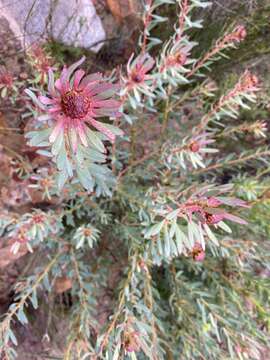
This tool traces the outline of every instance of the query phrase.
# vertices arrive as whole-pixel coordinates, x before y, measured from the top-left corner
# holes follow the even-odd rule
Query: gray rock
[[[1,15],[7,19],[12,30],[20,40],[24,47],[26,47],[34,43],[50,38],[68,45],[85,48],[97,52],[101,47],[105,38],[105,33],[100,19],[96,13],[94,6],[91,0],[0,0]]]

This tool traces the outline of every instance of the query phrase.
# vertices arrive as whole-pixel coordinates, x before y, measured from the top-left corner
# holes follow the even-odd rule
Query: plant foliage
[[[59,283],[69,284],[65,290],[73,300],[66,310],[69,329],[66,335],[63,359],[153,359],[214,359],[262,359],[269,339],[269,213],[269,148],[266,141],[267,123],[261,119],[242,121],[240,115],[253,109],[260,100],[262,85],[255,74],[246,69],[231,88],[218,90],[217,85],[211,78],[211,70],[220,58],[230,56],[248,34],[241,24],[226,33],[198,58],[193,57],[197,42],[193,39],[194,29],[203,29],[203,22],[196,17],[211,3],[199,0],[145,0],[143,18],[144,27],[137,48],[125,67],[105,78],[102,74],[85,74],[81,61],[59,72],[60,67],[51,63],[52,57],[47,58],[49,73],[41,73],[36,56],[28,60],[39,74],[29,85],[28,100],[29,131],[26,135],[29,145],[45,160],[35,173],[28,169],[21,175],[30,188],[42,194],[42,199],[52,205],[47,209],[37,208],[18,217],[6,212],[0,219],[1,235],[13,243],[11,251],[15,254],[26,248],[28,260],[39,259],[18,281],[15,287],[15,296],[0,325],[0,352],[3,359],[16,358],[17,324],[28,326],[31,312],[49,302],[52,313],[58,314]],[[171,7],[178,13],[174,33],[164,43],[154,34],[157,27],[167,26],[168,19],[161,15],[163,7]],[[112,281],[109,310],[104,310],[104,294]],[[13,89],[2,90],[2,96]],[[99,312],[107,314],[106,319]]]

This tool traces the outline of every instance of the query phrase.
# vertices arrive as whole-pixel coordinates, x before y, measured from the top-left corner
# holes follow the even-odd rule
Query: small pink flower
[[[141,345],[140,347],[139,334],[137,331],[130,331],[125,333],[125,337],[124,346],[126,351],[129,352],[136,352],[140,351]]]
[[[187,45],[183,46],[182,43],[182,39],[179,39],[174,45],[171,49],[169,53],[164,60],[163,64],[161,67],[161,72],[171,68],[180,68],[184,66],[186,64],[191,53],[191,51],[195,43],[191,43]]]
[[[246,38],[247,34],[246,28],[242,25],[240,25],[236,27],[231,35],[232,35],[233,40],[237,42],[241,42],[242,41]]]
[[[77,151],[78,142],[82,143],[84,146],[88,146],[87,133],[87,128],[92,126],[107,137],[111,142],[115,141],[116,135],[104,124],[95,119],[105,117],[117,117],[122,115],[119,112],[120,102],[111,98],[118,91],[118,85],[106,83],[102,75],[97,73],[85,76],[85,71],[80,69],[76,70],[83,62],[85,58],[83,58],[68,68],[64,67],[61,73],[60,78],[54,81],[54,75],[51,69],[49,71],[49,79],[48,88],[49,96],[40,96],[37,100],[34,94],[27,89],[27,92],[41,109],[49,114],[51,119],[55,120],[55,126],[49,138],[51,143],[55,142],[59,135],[64,133],[67,134],[70,143],[74,152]]]
[[[193,213],[194,213],[202,224],[214,225],[224,220],[229,220],[241,224],[245,225],[248,223],[240,217],[230,214],[226,210],[221,208],[221,205],[225,205],[235,207],[240,207],[249,208],[249,205],[244,201],[240,199],[227,197],[204,196],[200,195],[200,196],[187,202],[183,207],[182,213],[186,214],[191,221]]]
[[[45,218],[43,214],[40,214],[36,213],[38,214],[34,214],[32,218],[32,222],[35,224],[43,224],[45,220]]]
[[[230,214],[224,211],[225,212],[214,214],[213,214],[206,212],[204,214],[205,222],[210,225],[212,225],[217,224],[225,219],[230,220],[230,221],[244,225],[247,225],[247,222],[241,218],[237,216]]]
[[[207,147],[207,145],[209,145],[215,142],[215,140],[209,138],[209,134],[205,133],[203,133],[191,139],[191,141],[188,145],[188,148],[190,151],[195,153],[200,152],[200,150]]]
[[[129,78],[128,83],[128,88],[132,88],[142,83],[144,83],[144,81],[149,79],[149,75],[146,74],[153,68],[153,67],[155,63],[154,59],[147,53],[140,56],[131,64],[131,63],[133,56],[133,54],[129,60],[127,67],[128,77]]]
[[[246,70],[240,79],[236,87],[236,90],[240,92],[246,91],[251,92],[257,91],[259,90],[258,86],[259,84],[259,80],[256,75],[252,74],[250,71]]]
[[[13,85],[13,76],[11,74],[5,67],[1,66],[0,69],[0,89],[3,88],[11,89]]]
[[[29,239],[27,235],[27,230],[26,226],[22,226],[18,231],[17,236],[17,241],[22,244],[26,243],[30,240]]]
[[[202,244],[196,243],[195,244],[192,250],[191,249],[191,254],[193,258],[195,261],[200,262],[204,261],[205,257],[205,252],[201,245]]]
[[[164,67],[169,67],[176,66],[174,67],[181,66],[185,65],[186,62],[188,57],[186,53],[182,52],[180,52],[175,55],[173,55],[169,56],[166,60],[166,66]]]
[[[205,220],[207,224],[212,224],[210,225],[216,224],[223,220],[224,218],[224,214],[212,214],[205,212],[207,213],[204,213]]]

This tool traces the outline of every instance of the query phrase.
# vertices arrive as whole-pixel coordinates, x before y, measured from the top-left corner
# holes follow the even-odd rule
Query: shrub
[[[0,220],[2,235],[12,241],[13,254],[27,248],[29,262],[33,258],[40,259],[15,286],[16,294],[1,323],[1,353],[3,358],[12,359],[16,352],[16,321],[27,327],[31,310],[50,302],[50,310],[59,317],[59,293],[68,293],[72,301],[66,307],[69,329],[65,342],[64,359],[260,359],[266,347],[269,320],[267,300],[269,296],[267,259],[269,247],[265,239],[269,232],[268,161],[270,150],[266,143],[267,123],[260,119],[243,121],[243,112],[254,111],[263,84],[247,69],[229,89],[220,90],[211,75],[216,61],[231,54],[247,36],[246,28],[241,24],[228,31],[197,59],[193,55],[197,43],[192,40],[193,29],[202,29],[202,20],[194,20],[194,11],[204,9],[211,4],[200,0],[146,0],[143,18],[144,27],[136,50],[126,66],[110,75],[87,74],[81,68],[84,58],[69,67],[53,65],[51,57],[41,63],[48,66],[48,77],[36,57],[29,57],[39,75],[30,82],[26,92],[29,111],[34,120],[30,120],[26,137],[36,153],[47,158],[34,174],[29,169],[20,175],[32,191],[38,191],[49,204],[46,209],[38,208],[19,216],[6,212]],[[154,35],[156,27],[166,27],[168,19],[160,15],[164,5],[174,7],[178,15],[172,36],[163,43]],[[109,290],[110,301],[107,309],[102,300]]]

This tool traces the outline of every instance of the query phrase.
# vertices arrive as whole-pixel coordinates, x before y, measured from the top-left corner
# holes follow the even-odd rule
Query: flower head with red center
[[[149,73],[155,64],[155,60],[147,53],[141,53],[138,57],[134,58],[134,54],[132,54],[128,61],[127,66],[127,76],[121,76],[122,83],[120,95],[123,102],[129,99],[131,107],[135,109],[142,106],[142,100],[146,95],[150,98],[155,97],[154,91],[154,77]]]
[[[88,146],[88,138],[87,134],[90,127],[94,128],[103,134],[105,138],[114,143],[116,136],[114,127],[110,125],[104,124],[95,119],[105,117],[117,117],[121,115],[119,112],[120,102],[111,98],[118,91],[118,86],[110,83],[106,83],[103,77],[99,72],[85,77],[85,71],[80,69],[76,70],[83,62],[85,58],[83,58],[68,68],[64,67],[61,73],[60,78],[54,81],[54,75],[51,69],[49,71],[48,96],[41,96],[37,99],[31,91],[27,90],[28,94],[43,111],[47,112],[50,118],[56,122],[53,130],[49,137],[49,142],[54,143],[61,134],[68,136],[69,143],[74,153],[77,151],[78,143],[80,143],[86,147]],[[118,134],[122,132],[118,129]]]
[[[146,53],[146,54],[140,56],[136,59],[134,61],[131,65],[131,63],[133,56],[130,58],[127,66],[127,70],[129,78],[129,87],[132,87],[144,82],[145,80],[149,79],[149,75],[146,74],[153,68],[154,64],[154,60],[150,55]]]
[[[207,146],[214,143],[215,141],[215,140],[210,138],[210,134],[204,133],[203,133],[191,139],[190,143],[188,144],[188,148],[191,152],[196,153],[201,152],[199,151],[206,152],[210,152],[207,148]],[[212,152],[214,151],[212,150],[211,150]]]
[[[153,77],[148,73],[153,67],[155,63],[154,59],[147,53],[140,55],[134,59],[134,53],[130,58],[127,65],[127,76],[122,78],[122,88],[121,95],[123,100],[130,96],[135,95],[131,104],[133,108],[140,104],[141,96],[147,95],[150,97],[154,96],[152,87],[153,83]],[[137,105],[134,104],[137,103]]]
[[[220,197],[219,194],[212,196],[208,196],[202,192],[201,194],[197,194],[194,198],[188,200],[183,207],[182,212],[188,216],[189,221],[191,221],[194,214],[203,226],[208,225],[216,225],[220,223],[224,220],[228,220],[237,223],[245,225],[248,223],[241,218],[229,213],[221,206],[225,205],[233,207],[239,207],[248,208],[249,206],[248,204],[240,199],[227,197]]]
[[[191,52],[193,48],[196,44],[193,42],[189,41],[188,37],[184,37],[180,36],[175,38],[169,46],[165,46],[165,50],[162,56],[160,67],[160,72],[164,74],[165,78],[167,77],[168,73],[172,75],[170,76],[176,77],[181,74],[185,74],[187,70],[184,68],[193,62],[191,58]]]
[[[184,66],[187,62],[188,59],[190,55],[191,50],[193,46],[193,44],[188,44],[190,45],[186,45],[179,48],[177,47],[172,49],[171,53],[167,56],[161,69],[162,73],[165,69],[171,68],[169,67],[174,67],[176,68]]]

